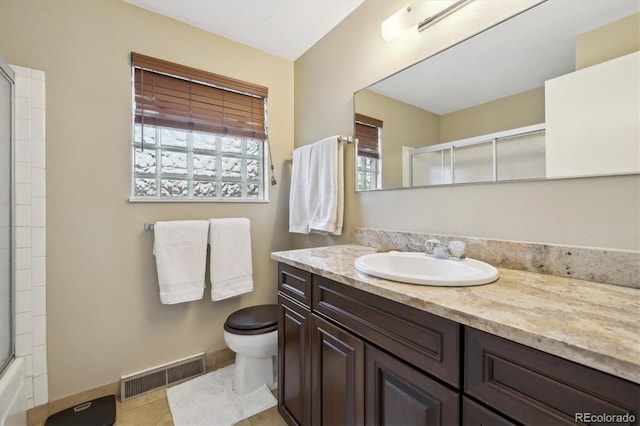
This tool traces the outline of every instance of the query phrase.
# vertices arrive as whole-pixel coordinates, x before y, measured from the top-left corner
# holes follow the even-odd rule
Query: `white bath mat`
[[[222,426],[231,425],[276,405],[276,400],[266,385],[253,392],[246,395],[236,394],[233,390],[234,364],[166,389],[167,397],[174,424],[178,426]]]

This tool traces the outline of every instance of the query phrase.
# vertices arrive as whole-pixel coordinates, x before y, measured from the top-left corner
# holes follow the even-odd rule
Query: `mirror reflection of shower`
[[[13,228],[12,221],[13,216],[12,189],[12,119],[14,75],[10,67],[0,59],[0,375],[11,361],[14,355],[13,320],[12,250],[13,246],[12,241]]]

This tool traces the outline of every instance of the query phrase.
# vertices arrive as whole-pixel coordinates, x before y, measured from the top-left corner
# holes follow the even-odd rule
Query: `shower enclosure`
[[[13,308],[13,285],[12,262],[13,242],[12,221],[13,217],[12,186],[12,122],[14,74],[10,67],[0,58],[0,378],[14,357]]]

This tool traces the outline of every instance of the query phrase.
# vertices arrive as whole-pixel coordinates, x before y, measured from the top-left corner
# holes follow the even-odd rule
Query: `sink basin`
[[[360,272],[381,278],[405,283],[436,286],[468,286],[485,284],[495,281],[498,277],[498,272],[496,268],[486,263],[473,259],[468,258],[461,260],[439,259],[416,252],[389,252],[387,253],[379,253],[362,256],[355,260],[355,268]]]

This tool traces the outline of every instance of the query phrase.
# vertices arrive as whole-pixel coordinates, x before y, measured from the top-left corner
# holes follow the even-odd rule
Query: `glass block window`
[[[266,199],[265,188],[266,102],[267,88],[133,53],[132,54],[134,92],[132,200],[160,200],[258,201]]]
[[[377,189],[378,175],[378,168],[379,160],[374,158],[359,156],[357,158],[357,190],[368,190]]]
[[[185,199],[234,200],[264,200],[264,145],[261,140],[164,128],[156,126],[144,126],[144,147],[142,125],[134,124],[133,160],[134,167],[133,198]]]

